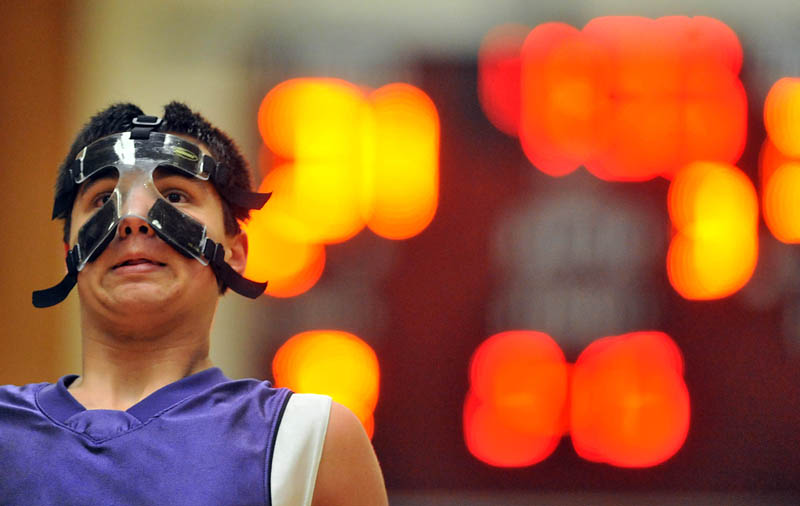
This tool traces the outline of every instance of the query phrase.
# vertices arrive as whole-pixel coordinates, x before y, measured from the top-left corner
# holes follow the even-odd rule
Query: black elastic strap
[[[271,193],[265,193],[251,192],[232,187],[222,187],[217,189],[222,197],[227,201],[236,206],[248,209],[257,210],[262,208],[270,198]]]
[[[74,197],[74,193],[76,189],[75,176],[78,171],[78,168],[80,161],[76,159],[71,162],[66,168],[67,176],[63,187],[55,199],[53,208],[52,219],[66,216],[67,211],[70,210]]]
[[[230,176],[230,171],[227,165],[223,163],[216,163],[212,157],[207,157],[203,164],[209,164],[210,179],[212,180],[216,189],[225,200],[231,204],[238,207],[255,210],[260,209],[264,206],[270,197],[272,193],[266,193],[252,192],[231,186],[227,183]]]
[[[226,286],[230,287],[233,291],[249,298],[255,299],[263,293],[267,286],[266,282],[261,283],[246,279],[233,269],[224,259],[224,249],[222,245],[215,243],[212,239],[207,239],[205,245],[203,254],[216,274]]]
[[[68,295],[77,282],[77,276],[68,274],[56,285],[47,289],[34,291],[32,297],[33,305],[38,308],[44,308],[53,306],[63,301]]]
[[[32,295],[32,302],[35,307],[40,308],[51,307],[63,301],[68,295],[77,282],[77,275],[78,273],[75,260],[77,256],[77,246],[68,252],[66,260],[68,271],[64,278],[56,285],[47,289],[34,291]]]
[[[54,202],[53,210],[51,219],[55,219],[61,217],[65,217],[66,212],[70,207],[71,204],[74,197],[74,192],[70,189],[71,190],[66,190],[57,196]]]

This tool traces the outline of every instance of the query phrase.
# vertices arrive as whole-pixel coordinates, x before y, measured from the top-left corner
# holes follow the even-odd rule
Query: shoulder
[[[44,415],[39,408],[37,402],[37,394],[50,383],[39,383],[20,386],[12,385],[0,385],[0,425],[7,429],[11,426],[16,424],[22,426],[28,425],[33,418],[39,418]]]
[[[328,426],[331,407],[331,398],[323,395],[294,393],[290,396],[282,414],[273,449],[270,467],[270,493],[272,506],[281,506],[310,505]]]
[[[35,402],[35,397],[36,393],[46,386],[50,385],[50,383],[34,383],[20,386],[14,385],[0,385],[0,406],[11,404],[31,404]]]
[[[329,418],[313,496],[312,506],[359,505],[371,506],[388,504],[384,482],[372,445],[357,417],[347,408],[337,403],[331,402]]]
[[[293,505],[334,506],[338,505],[377,506],[388,504],[382,475],[370,441],[356,416],[345,407],[332,401],[328,396],[312,394],[293,394],[289,400],[282,418],[275,445],[271,469],[271,492],[272,504],[276,506]]]

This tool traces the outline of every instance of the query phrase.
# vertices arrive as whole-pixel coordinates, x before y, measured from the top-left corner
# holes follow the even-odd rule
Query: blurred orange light
[[[737,161],[744,147],[746,128],[746,94],[737,76],[741,63],[741,48],[734,33],[721,22],[708,18],[671,17],[654,20],[637,17],[603,17],[592,20],[580,31],[562,23],[546,23],[533,28],[522,47],[520,142],[530,161],[543,172],[556,176],[567,174],[582,164],[597,177],[610,180],[642,181],[658,176],[670,178],[680,167],[695,160]]]
[[[784,77],[776,82],[770,90],[766,98],[764,108],[764,120],[767,132],[771,141],[784,155],[800,159],[800,77]]]
[[[491,465],[501,467],[520,467],[534,464],[548,457],[556,447],[565,429],[565,413],[568,391],[568,370],[563,354],[557,344],[546,334],[530,331],[508,331],[493,336],[480,345],[472,357],[470,369],[471,388],[464,405],[464,435],[467,448],[477,458]]]
[[[369,124],[365,119],[372,113],[359,88],[340,79],[290,79],[278,85],[266,95],[259,110],[259,128],[266,144],[272,152],[282,157],[294,160],[289,178],[281,190],[284,212],[288,214],[302,227],[303,236],[298,239],[304,242],[335,243],[349,239],[364,227],[364,221],[360,207],[362,175],[362,145],[363,129]]]
[[[374,144],[373,169],[368,176],[370,187],[367,194],[371,201],[361,207],[369,210],[368,227],[378,235],[391,239],[403,239],[416,235],[430,223],[436,211],[438,200],[438,184],[439,120],[434,104],[426,94],[417,88],[407,84],[395,83],[379,88],[370,95],[374,113]]]
[[[266,172],[259,190],[273,195],[263,211],[254,212],[249,223],[244,226],[251,243],[246,273],[252,279],[270,281],[266,293],[278,297],[289,297],[307,291],[320,278],[325,262],[324,244],[342,242],[358,234],[366,224],[378,235],[392,239],[404,239],[420,233],[432,220],[438,204],[438,184],[439,118],[434,104],[424,92],[410,85],[399,83],[387,85],[375,91],[367,98],[358,87],[339,79],[299,78],[280,83],[264,97],[258,112],[259,131],[269,151],[260,155],[260,162],[274,166]]]
[[[302,229],[307,234],[305,240],[309,242],[336,243],[344,241],[354,236],[364,227],[364,221],[360,207],[360,193],[361,168],[353,164],[331,160],[325,161],[304,161],[297,160],[291,168],[291,192],[288,196],[287,201],[289,214],[303,225]]]
[[[763,144],[759,159],[759,169],[762,188],[764,220],[773,235],[779,240],[786,243],[800,243],[800,214],[796,202],[800,186],[798,182],[800,166],[800,95],[800,78],[795,77],[791,78],[787,77],[777,81],[767,95],[764,107],[764,120],[769,137]]]
[[[683,364],[679,349],[667,335],[659,332],[637,332],[596,340],[581,353],[573,369],[570,416],[571,439],[576,452],[587,460],[605,462],[618,467],[647,467],[656,465],[672,457],[682,447],[688,432],[690,415],[689,396],[683,377]]]
[[[714,299],[731,295],[747,283],[755,268],[758,250],[757,222],[758,216],[758,203],[754,187],[748,178],[737,168],[727,164],[708,162],[694,162],[679,172],[671,183],[668,196],[669,213],[676,231],[669,248],[667,259],[667,269],[670,282],[677,292],[687,299]]]
[[[343,161],[350,162],[358,157],[362,119],[368,108],[360,89],[346,81],[328,78],[298,78],[282,82],[270,91],[262,101],[258,114],[258,126],[263,139],[272,152],[284,158],[307,161]]]
[[[313,393],[329,395],[335,401],[349,408],[361,421],[371,438],[374,431],[374,423],[373,412],[377,403],[379,388],[379,367],[376,354],[368,344],[354,335],[346,332],[333,330],[317,330],[300,333],[294,336],[281,346],[273,360],[273,373],[276,385],[280,387],[286,387],[298,393]]]
[[[762,190],[766,187],[768,181],[774,171],[779,167],[785,163],[799,160],[781,153],[768,137],[762,145],[759,155],[759,180]]]
[[[273,193],[269,203],[263,209],[251,212],[250,220],[242,225],[248,237],[248,259],[244,275],[250,279],[268,282],[266,294],[276,297],[289,297],[298,295],[308,290],[317,282],[323,271],[325,263],[325,249],[321,244],[309,241],[310,234],[307,226],[300,221],[294,212],[293,185],[293,165],[283,165],[269,171],[260,186],[259,191]]]
[[[798,205],[798,196],[800,196],[800,161],[783,163],[773,172],[767,181],[763,194],[763,208],[765,221],[773,235],[779,240],[785,243],[800,243],[800,205]]]
[[[266,175],[268,179],[278,179],[271,206],[284,222],[293,223],[286,236],[299,242],[314,243],[334,243],[344,241],[358,233],[366,224],[378,235],[392,239],[404,239],[417,234],[431,222],[438,204],[438,180],[439,118],[434,104],[424,92],[408,84],[397,83],[384,86],[365,97],[360,89],[344,81],[333,79],[302,78],[289,80],[278,85],[265,96],[259,109],[258,124],[265,143],[277,159],[291,162]]]
[[[251,211],[251,219],[242,226],[248,237],[248,259],[244,275],[249,279],[269,282],[265,293],[275,297],[292,297],[305,292],[317,282],[323,271],[325,263],[325,253],[324,246],[318,244],[298,242],[286,237],[281,231],[274,228],[274,222],[265,217],[269,210]]]
[[[517,136],[520,112],[521,48],[530,28],[524,25],[512,24],[506,24],[493,28],[484,38],[478,55],[478,91],[480,103],[488,119],[501,131],[512,136]]]

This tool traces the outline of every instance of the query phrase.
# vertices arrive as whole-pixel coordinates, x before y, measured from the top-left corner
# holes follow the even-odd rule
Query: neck
[[[209,333],[211,322],[183,319],[191,325],[178,326],[162,325],[149,328],[124,328],[113,325],[100,326],[92,324],[93,319],[84,314],[82,320],[82,374],[69,388],[72,395],[87,409],[105,409],[126,410],[160,388],[187,376],[213,366],[209,358]]]

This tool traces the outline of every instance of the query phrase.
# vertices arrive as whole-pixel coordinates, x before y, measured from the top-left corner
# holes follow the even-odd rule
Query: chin
[[[166,291],[162,290],[154,290],[135,288],[120,294],[113,294],[104,305],[113,310],[117,313],[139,317],[149,314],[157,313],[170,312],[174,311],[174,305],[178,299]]]
[[[176,284],[168,283],[137,280],[132,282],[116,283],[111,286],[107,286],[100,290],[94,291],[90,299],[96,299],[103,307],[119,313],[136,313],[144,310],[153,311],[165,311],[181,298],[181,292],[188,292],[188,289],[182,290]],[[83,290],[81,290],[81,298],[85,301]]]

